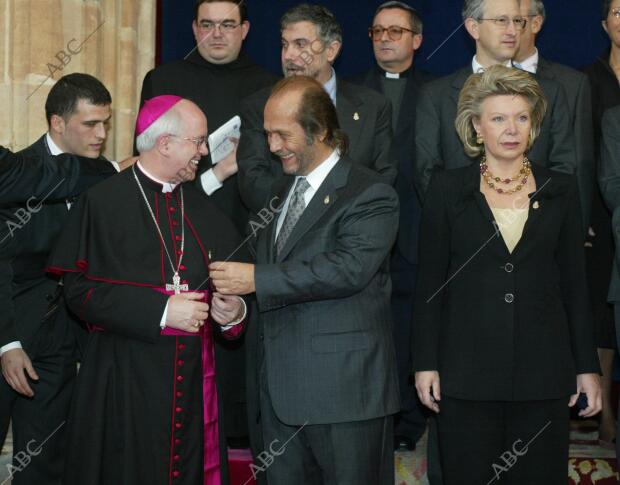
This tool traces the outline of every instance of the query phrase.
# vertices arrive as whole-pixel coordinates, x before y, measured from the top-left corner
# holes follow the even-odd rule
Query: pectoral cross
[[[188,290],[188,286],[187,284],[181,285],[180,282],[180,277],[178,273],[179,272],[176,272],[173,277],[173,284],[166,284],[166,290],[169,291],[174,291],[175,295],[180,294],[181,290],[187,291]]]

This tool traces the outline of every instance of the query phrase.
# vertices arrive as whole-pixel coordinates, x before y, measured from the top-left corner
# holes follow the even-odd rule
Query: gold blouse
[[[511,254],[522,236],[524,227],[528,217],[528,208],[521,209],[505,208],[490,208],[493,214],[503,239]]]

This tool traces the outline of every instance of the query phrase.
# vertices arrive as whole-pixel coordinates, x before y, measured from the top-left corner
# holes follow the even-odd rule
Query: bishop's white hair
[[[160,136],[168,134],[171,135],[178,135],[182,130],[182,119],[177,109],[173,107],[166,112],[151,125],[141,134],[136,139],[136,147],[139,153],[143,153],[151,150],[156,147],[157,140]]]

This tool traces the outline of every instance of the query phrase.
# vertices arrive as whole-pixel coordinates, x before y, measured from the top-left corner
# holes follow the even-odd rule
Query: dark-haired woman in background
[[[594,190],[593,196],[590,226],[586,243],[586,260],[589,285],[594,311],[596,340],[603,374],[602,382],[603,404],[599,428],[599,438],[602,445],[612,448],[616,433],[616,426],[611,401],[611,387],[613,363],[616,346],[616,339],[612,306],[607,301],[613,256],[613,244],[611,228],[611,216],[605,205],[599,190]],[[593,123],[594,127],[596,158],[595,171],[598,171],[602,116],[606,110],[620,104],[620,0],[602,0],[602,26],[611,40],[611,47],[592,64],[583,69],[591,83]]]
[[[539,133],[547,105],[538,83],[526,72],[498,65],[470,77],[460,93],[456,127],[467,154],[480,164],[435,173],[428,190],[422,216],[420,236],[420,257],[414,317],[413,351],[416,388],[423,404],[438,413],[439,446],[445,485],[488,483],[497,479],[503,484],[528,485],[566,485],[569,431],[569,406],[575,405],[579,392],[586,393],[589,405],[578,414],[587,418],[601,411],[599,371],[586,279],[579,197],[575,176],[555,172],[528,160],[526,154]]]

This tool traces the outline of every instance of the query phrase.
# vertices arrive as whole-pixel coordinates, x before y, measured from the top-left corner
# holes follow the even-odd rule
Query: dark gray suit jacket
[[[584,221],[584,228],[587,228],[590,217],[594,185],[595,168],[594,133],[593,127],[591,90],[588,78],[585,74],[562,64],[554,63],[540,57],[538,65],[537,78],[551,80],[560,84],[564,89],[570,111],[577,161],[577,178]]]
[[[608,301],[615,304],[620,303],[620,253],[617,248],[620,248],[620,105],[605,111],[602,122],[601,157],[599,171],[599,181],[601,192],[609,209],[612,213],[612,231],[616,247],[616,251],[612,272]]]
[[[379,173],[386,182],[392,184],[396,178],[398,163],[396,157],[390,155],[392,137],[390,104],[384,96],[368,88],[337,79],[337,99],[336,106],[340,127],[349,136],[349,157],[354,161]],[[252,212],[257,213],[272,192],[274,183],[282,178],[281,162],[270,153],[263,126],[264,109],[272,88],[266,88],[245,99],[242,103],[242,114],[241,135],[237,155],[239,171],[238,180],[242,199]]]
[[[474,161],[466,155],[454,125],[456,117],[459,94],[465,82],[472,73],[470,65],[448,76],[424,85],[420,91],[418,99],[416,118],[416,135],[415,139],[416,151],[414,179],[418,194],[423,198],[434,170],[454,168],[470,165]],[[565,93],[560,84],[550,79],[537,77],[547,99],[548,104],[547,113],[543,121],[540,134],[529,154],[529,158],[533,161],[558,171],[573,174],[577,172],[577,157],[574,144],[570,113]]]
[[[275,256],[274,245],[277,217],[259,233],[256,243],[256,266],[255,273],[257,312],[251,325],[255,336],[247,335],[254,366],[263,359],[269,390],[276,415],[287,425],[340,423],[372,419],[393,414],[400,409],[390,310],[391,286],[388,265],[389,253],[395,239],[398,221],[398,200],[394,189],[370,171],[344,158],[336,164],[308,205],[279,255]],[[278,194],[279,200],[284,201],[294,179],[287,176]],[[250,423],[259,403],[255,393],[247,401],[255,406],[250,411]],[[248,385],[258,380],[255,367],[248,376]]]

